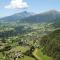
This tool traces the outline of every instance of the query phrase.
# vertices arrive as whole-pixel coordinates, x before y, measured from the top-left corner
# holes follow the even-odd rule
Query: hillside
[[[22,11],[24,12],[17,13],[10,16],[5,17],[0,19],[1,20],[9,22],[13,21],[20,20],[22,19],[30,16],[34,14],[31,13],[26,11]]]
[[[45,53],[43,54],[47,54],[47,55],[52,57],[56,60],[60,60],[60,29],[58,29],[54,31],[47,35],[46,35],[43,37],[42,38],[40,42],[43,47],[43,50],[41,50]]]
[[[57,18],[57,22],[59,17],[60,17],[60,12],[53,10],[50,11],[46,12],[32,16],[29,17],[22,20],[22,22],[32,23],[36,23],[49,22],[54,22]]]

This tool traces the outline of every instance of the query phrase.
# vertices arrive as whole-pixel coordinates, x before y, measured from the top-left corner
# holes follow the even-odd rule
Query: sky
[[[55,10],[60,11],[60,0],[0,0],[0,18],[3,17],[11,15],[17,13],[24,11],[32,12],[39,13],[44,12],[50,10]]]

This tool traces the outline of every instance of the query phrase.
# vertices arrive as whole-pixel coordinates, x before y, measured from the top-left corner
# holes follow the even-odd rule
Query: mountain
[[[26,11],[22,11],[24,12],[17,13],[10,16],[5,17],[0,19],[0,20],[7,21],[14,21],[22,19],[30,16],[34,14]]]
[[[0,20],[5,21],[11,22],[12,20],[14,22],[19,21],[19,23],[36,23],[49,22],[54,22],[52,23],[58,24],[59,23],[60,25],[60,12],[53,10],[49,10],[51,11],[43,12],[45,13],[36,14],[29,12],[25,11],[20,13],[17,13],[13,15],[6,17],[0,19]],[[57,26],[58,26],[59,25],[57,25]]]
[[[50,10],[50,11],[43,13],[31,16],[22,20],[24,22],[32,23],[36,23],[47,22],[51,22],[57,19],[58,18],[60,18],[60,12],[54,10]]]

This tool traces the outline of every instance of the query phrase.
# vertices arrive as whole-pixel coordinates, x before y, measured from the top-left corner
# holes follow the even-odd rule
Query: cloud
[[[28,6],[27,2],[26,2],[22,0],[11,0],[9,4],[4,7],[7,8],[20,8],[21,9],[29,7]]]

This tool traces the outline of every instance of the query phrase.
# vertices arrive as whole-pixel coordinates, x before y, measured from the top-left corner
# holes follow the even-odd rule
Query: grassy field
[[[53,60],[53,58],[49,57],[45,55],[44,56],[40,49],[36,49],[33,53],[39,60]]]
[[[25,52],[30,48],[26,46],[25,47],[19,46],[14,47],[16,48],[11,49],[11,51],[16,51],[14,52],[18,51]],[[17,60],[36,60],[34,58],[27,56],[23,56],[25,57],[18,58]]]
[[[33,58],[28,56],[24,56],[24,58],[17,59],[20,60],[36,60]]]
[[[1,52],[0,55],[0,60],[1,60],[3,56]]]
[[[26,46],[25,47],[21,46],[17,46],[10,50],[11,51],[16,51],[14,52],[18,51],[25,52],[30,48]]]

